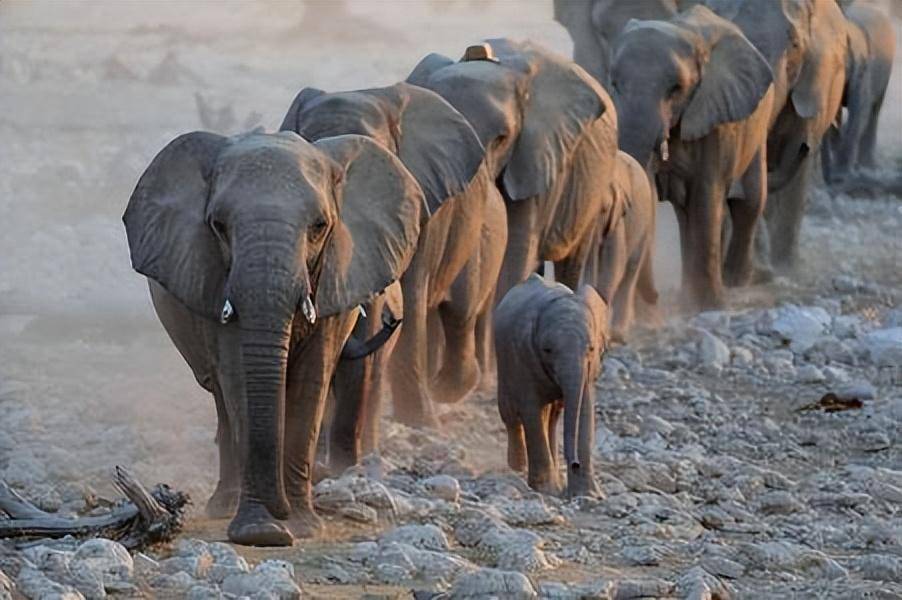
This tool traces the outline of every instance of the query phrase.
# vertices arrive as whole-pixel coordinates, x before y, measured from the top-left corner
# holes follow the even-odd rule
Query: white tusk
[[[228,323],[234,314],[234,310],[229,300],[226,299],[223,306],[221,314],[220,321],[223,325],[224,324]]]
[[[359,312],[361,317],[365,319],[367,318],[367,314],[363,305],[359,305]]]
[[[665,139],[662,143],[660,147],[660,152],[662,160],[666,163],[669,159],[669,147],[668,140]]]
[[[304,316],[310,324],[314,324],[316,320],[317,315],[314,303],[310,295],[307,295],[304,300],[301,307]]]

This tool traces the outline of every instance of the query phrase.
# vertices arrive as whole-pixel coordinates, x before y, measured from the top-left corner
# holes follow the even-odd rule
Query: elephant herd
[[[794,263],[805,193],[818,147],[838,179],[873,158],[873,128],[887,79],[893,41],[874,16],[845,17],[834,0],[707,0],[710,8],[682,0],[555,0],[555,15],[573,37],[575,63],[532,43],[498,39],[468,47],[459,61],[432,53],[415,65],[406,81],[380,88],[333,92],[306,87],[293,99],[278,133],[256,132],[229,137],[199,131],[179,136],[158,153],[139,180],[123,216],[134,268],[147,277],[156,314],[201,386],[214,395],[218,419],[219,482],[206,508],[211,517],[232,518],[227,534],[234,543],[285,546],[322,528],[311,501],[318,454],[337,473],[377,447],[382,395],[391,395],[394,417],[411,425],[436,426],[435,404],[457,402],[477,389],[491,389],[497,372],[499,410],[509,433],[509,463],[520,470],[529,463],[529,483],[542,491],[559,492],[555,425],[562,410],[569,493],[592,493],[593,384],[605,345],[625,338],[640,298],[652,315],[657,298],[652,270],[656,198],[673,202],[681,230],[684,294],[694,308],[723,305],[725,285],[742,285]],[[545,261],[554,262],[555,284],[535,273]],[[845,99],[848,123],[833,131]]]

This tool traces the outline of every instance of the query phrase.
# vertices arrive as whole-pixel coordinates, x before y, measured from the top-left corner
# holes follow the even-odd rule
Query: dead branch
[[[114,540],[133,550],[170,540],[184,525],[184,510],[190,501],[187,494],[173,490],[164,484],[159,484],[150,492],[124,468],[116,466],[114,483],[128,499],[115,504],[107,514],[72,518],[64,518],[46,512],[36,507],[13,490],[4,482],[0,480],[0,511],[8,515],[7,519],[0,518],[0,538],[60,538],[69,535],[78,538],[102,537]]]

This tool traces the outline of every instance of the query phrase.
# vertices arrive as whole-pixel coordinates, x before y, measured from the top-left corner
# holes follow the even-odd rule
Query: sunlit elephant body
[[[412,424],[435,424],[432,401],[455,402],[477,386],[481,374],[476,348],[485,346],[489,328],[483,323],[489,318],[494,296],[494,288],[506,243],[507,229],[503,201],[486,169],[484,150],[468,121],[436,93],[403,82],[384,88],[348,92],[326,93],[308,88],[298,94],[282,126],[312,140],[341,133],[357,133],[370,136],[397,154],[423,188],[431,215],[422,231],[413,261],[401,279],[404,307],[404,322],[388,368],[396,418]],[[432,379],[428,368],[429,344],[438,343],[436,338],[443,339],[440,368]],[[442,331],[429,332],[430,312],[436,312]],[[338,404],[347,401],[337,396]]]
[[[609,96],[583,68],[534,44],[501,39],[488,41],[498,60],[464,60],[457,62],[435,53],[424,58],[407,78],[409,82],[437,91],[469,120],[487,151],[490,171],[505,199],[508,228],[508,242],[495,296],[499,299],[512,287],[527,278],[544,260],[554,261],[557,279],[576,288],[589,256],[593,221],[612,209],[609,185],[615,163],[617,119]]]
[[[138,183],[124,216],[134,268],[150,279],[151,295],[159,318],[201,385],[214,394],[219,419],[220,481],[208,508],[221,517],[237,511],[229,527],[230,541],[253,545],[288,545],[295,536],[311,536],[321,527],[311,502],[311,480],[315,450],[328,384],[361,305],[401,275],[412,257],[419,234],[424,198],[412,176],[394,156],[363,136],[341,136],[311,144],[292,133],[246,135],[233,138],[198,132],[180,136],[158,154]]]
[[[866,3],[853,2],[843,10],[847,20],[848,46],[846,62],[846,83],[842,105],[849,110],[844,120],[841,114],[836,118],[839,122],[838,129],[832,128],[825,139],[822,148],[822,164],[825,180],[829,183],[837,183],[861,167],[872,168],[876,166],[875,155],[878,120],[889,82],[896,50],[895,32],[890,17]]]
[[[556,427],[559,416],[564,413],[564,451],[567,474],[567,490],[570,497],[596,493],[592,464],[594,444],[595,382],[600,371],[600,363],[607,339],[608,317],[606,304],[591,286],[582,286],[576,294],[564,285],[547,281],[534,273],[524,282],[512,288],[497,306],[495,317],[495,343],[498,360],[498,407],[508,432],[508,463],[513,470],[521,471],[528,466],[528,482],[531,487],[544,493],[557,494],[561,491]]]
[[[632,21],[618,40],[612,67],[612,84],[618,109],[621,149],[635,158],[644,168],[656,173],[663,198],[672,202],[680,225],[684,292],[691,306],[703,308],[720,307],[724,302],[723,280],[738,286],[750,280],[753,269],[752,245],[758,220],[765,203],[765,146],[773,96],[772,75],[767,63],[735,26],[699,5],[667,21]],[[724,259],[721,240],[725,203],[729,208],[734,230]],[[743,194],[726,202],[728,192],[734,183],[741,185]]]
[[[845,20],[835,0],[717,0],[718,13],[735,23],[765,58],[773,71],[775,92],[767,151],[768,171],[767,230],[761,233],[769,233],[769,258],[774,266],[783,269],[790,268],[797,263],[799,234],[815,158],[824,136],[839,110],[844,89],[847,39]]]
[[[611,320],[611,340],[623,342],[634,320],[638,297],[653,306],[657,303],[658,294],[655,286],[653,268],[656,213],[656,199],[645,171],[633,157],[619,150],[612,184],[614,209],[608,217],[597,222],[593,244],[595,249],[586,268],[586,279],[608,303]]]

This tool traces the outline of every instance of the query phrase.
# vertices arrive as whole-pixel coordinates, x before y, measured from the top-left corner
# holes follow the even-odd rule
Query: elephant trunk
[[[647,171],[651,166],[654,153],[660,145],[663,155],[662,159],[666,162],[666,145],[667,135],[657,109],[644,109],[640,101],[624,98],[618,102],[618,116],[619,148],[636,159]]]
[[[561,377],[561,389],[564,401],[564,433],[563,438],[565,459],[570,470],[575,471],[579,469],[581,458],[578,451],[580,414],[582,409],[585,394],[586,378],[585,364],[577,362],[569,364],[565,367]]]
[[[799,144],[790,145],[784,148],[778,164],[775,170],[768,172],[767,177],[768,188],[773,191],[781,189],[787,185],[800,170],[801,165],[810,153],[811,149],[807,143],[803,142]]]

